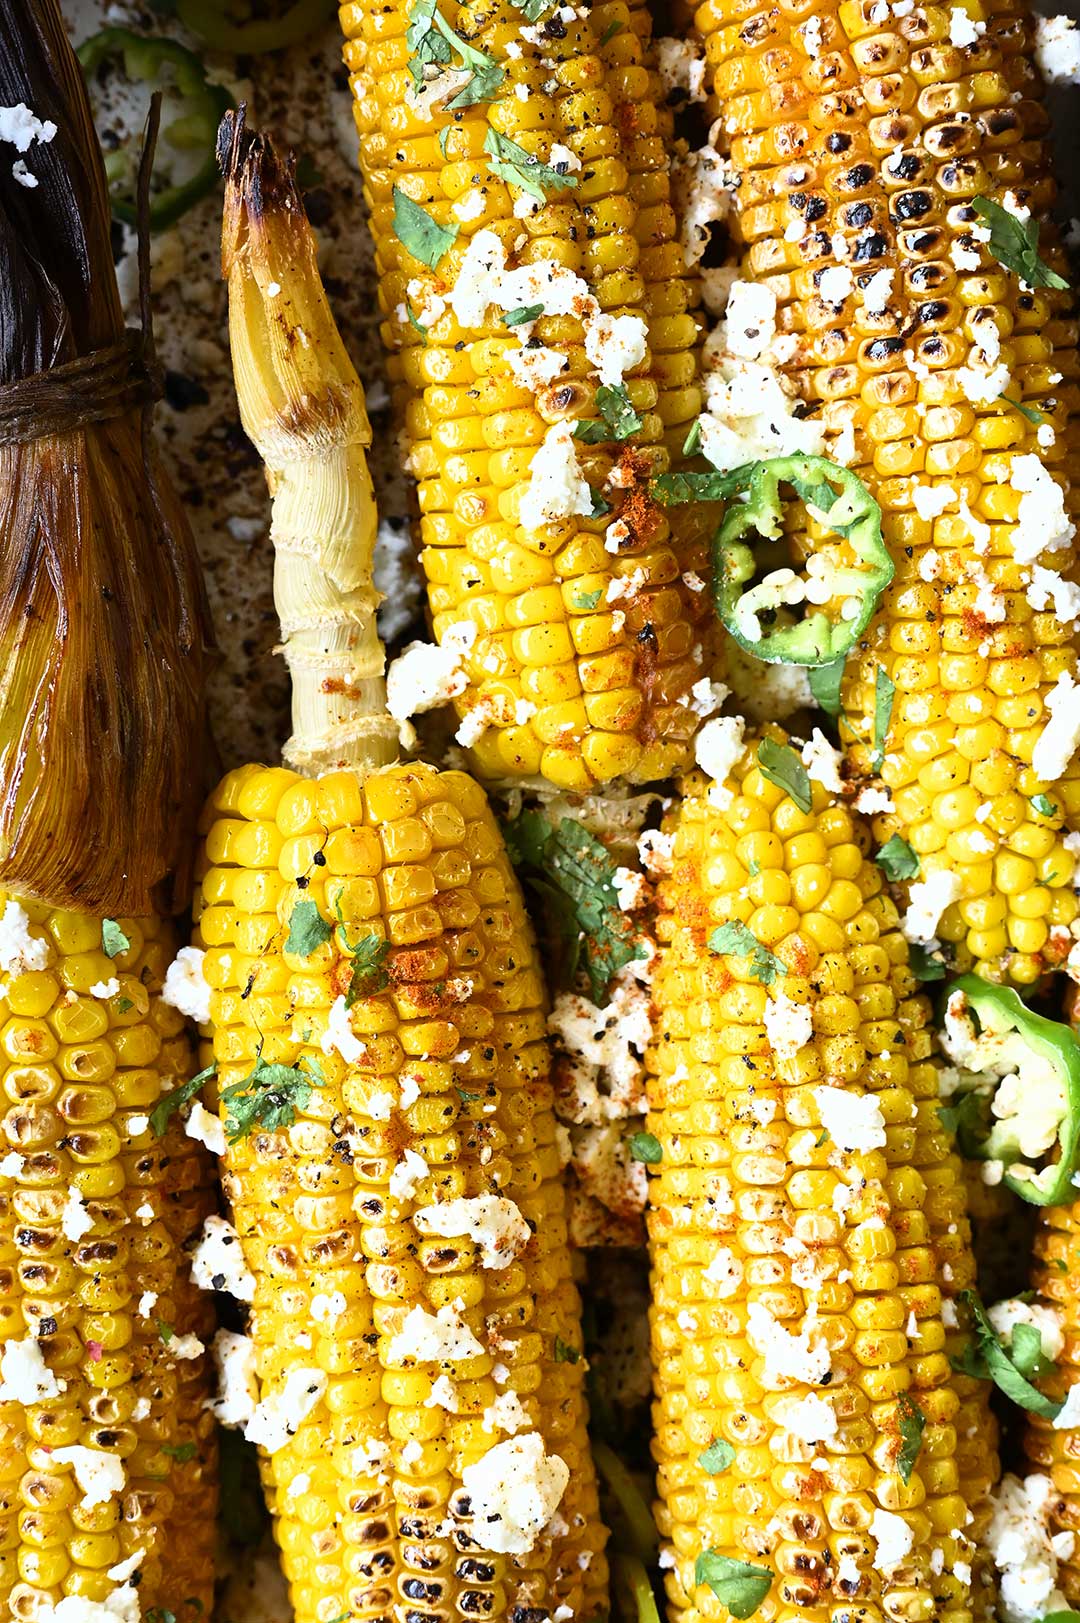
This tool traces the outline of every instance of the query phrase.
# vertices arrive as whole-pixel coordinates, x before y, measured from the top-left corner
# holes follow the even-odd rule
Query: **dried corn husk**
[[[25,443],[0,443],[0,885],[50,902],[113,915],[147,913],[159,882],[183,869],[206,776],[203,684],[212,633],[193,543],[179,503],[144,435],[144,411],[137,402],[108,420],[73,427],[67,407],[86,405],[86,382],[75,379],[55,430]],[[106,183],[81,71],[69,46],[57,0],[0,0],[0,106],[25,105],[56,134],[29,146],[24,163],[37,185],[26,185],[13,170],[14,147],[5,145],[0,163],[0,388],[21,384],[41,427],[52,419],[55,370],[123,340],[125,332],[111,255]]]

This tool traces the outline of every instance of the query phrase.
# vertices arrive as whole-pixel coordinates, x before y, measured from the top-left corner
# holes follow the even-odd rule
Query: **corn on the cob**
[[[182,1015],[159,995],[174,948],[171,929],[155,919],[116,921],[126,945],[109,957],[102,948],[102,920],[16,898],[0,892],[0,963],[5,971],[0,1010],[5,1115],[0,1197],[4,1220],[3,1306],[0,1315],[0,1606],[18,1623],[64,1617],[63,1599],[105,1602],[117,1592],[191,1623],[208,1614],[213,1592],[214,1424],[203,1403],[206,1387],[200,1341],[213,1322],[211,1302],[192,1285],[184,1248],[214,1204],[206,1159],[174,1117],[160,1138],[149,1121],[165,1092],[190,1076],[192,1055]]]
[[[606,1611],[606,1564],[586,1435],[580,1336],[545,1048],[542,984],[520,895],[483,792],[467,775],[421,766],[381,766],[368,750],[373,728],[340,728],[341,768],[315,777],[250,764],[226,777],[207,807],[197,919],[211,995],[213,1050],[229,1139],[223,1179],[255,1287],[250,1330],[262,1401],[247,1432],[264,1444],[263,1473],[298,1623],[402,1614],[436,1623],[459,1614],[537,1622],[567,1605],[583,1620]],[[322,515],[347,513],[356,571],[370,569],[369,485],[357,464],[362,398],[319,285],[313,244],[291,176],[262,139],[227,130],[226,261],[241,412],[248,431],[298,503],[301,474],[309,477],[309,567],[323,567]],[[360,700],[350,682],[326,703],[376,715],[382,675],[374,670]],[[315,371],[302,379],[292,369],[300,310]],[[334,578],[327,569],[321,618],[333,624]],[[275,347],[270,330],[281,322],[287,341]]]
[[[960,962],[1027,984],[1062,958],[1077,908],[1064,832],[1080,815],[1080,774],[1074,754],[1076,639],[1067,448],[1076,400],[1076,328],[1065,293],[1041,284],[1029,290],[1000,257],[975,202],[987,198],[1008,230],[1044,219],[1052,197],[1027,16],[1017,5],[923,4],[900,16],[872,0],[777,9],[707,0],[694,13],[738,183],[733,202],[745,273],[776,295],[778,331],[796,342],[782,370],[828,432],[853,434],[851,461],[880,503],[897,575],[873,623],[849,657],[842,698],[849,757],[860,774],[879,762],[895,806],[875,823],[882,840],[897,831],[915,848],[942,914],[939,936],[956,946]],[[1064,265],[1051,225],[1038,250],[1057,273]],[[814,546],[804,524],[796,545]]]
[[[671,1551],[668,1591],[673,1618],[721,1617],[741,1602],[729,1563],[747,1563],[760,1617],[826,1617],[849,1607],[896,1618],[958,1614],[983,1601],[969,1594],[972,1539],[981,1532],[995,1467],[984,1389],[952,1381],[941,1300],[970,1286],[973,1276],[961,1181],[938,1117],[927,1004],[911,974],[896,911],[848,813],[815,785],[804,813],[747,753],[721,785],[693,776],[666,827],[674,836],[672,874],[660,883],[655,999],[661,1015],[649,1059],[650,1127],[663,1151],[650,1182],[658,1522]]]
[[[699,409],[693,285],[683,274],[661,138],[654,133],[638,13],[612,3],[593,19],[559,12],[523,29],[521,14],[508,4],[449,5],[425,26],[483,56],[494,88],[465,87],[457,111],[445,105],[465,70],[426,79],[419,35],[432,8],[400,0],[387,10],[359,0],[342,8],[379,275],[384,338],[420,496],[422,554],[436,639],[465,622],[471,639],[461,658],[469,683],[456,702],[465,719],[461,734],[485,777],[544,780],[560,789],[585,790],[619,777],[645,782],[686,763],[695,721],[689,693],[711,665],[702,582],[707,562],[700,516],[663,514],[648,496],[648,475],[665,467]],[[397,216],[411,199],[455,239],[425,262]],[[613,388],[632,409],[617,432],[610,422]],[[512,267],[500,293],[477,266]],[[517,169],[489,156],[508,140],[518,154]],[[588,444],[566,438],[583,419],[594,424]],[[545,200],[533,202],[519,183],[522,176]],[[616,335],[603,360],[604,331]]]

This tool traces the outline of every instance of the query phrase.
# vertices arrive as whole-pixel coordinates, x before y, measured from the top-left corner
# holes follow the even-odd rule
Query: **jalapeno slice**
[[[159,36],[147,37],[115,25],[90,36],[78,49],[78,56],[88,81],[104,62],[119,62],[130,81],[165,90],[164,108],[169,109],[180,103],[179,115],[161,124],[161,145],[179,155],[188,153],[196,168],[183,182],[163,182],[157,161],[151,181],[149,225],[156,230],[168,228],[217,184],[218,172],[215,150],[217,127],[233,101],[225,88],[208,80],[203,65],[195,55],[176,42]],[[113,214],[133,227],[137,222],[135,187],[138,164],[137,140],[133,137],[106,151],[105,162]]]
[[[745,650],[764,662],[812,666],[826,665],[846,655],[865,629],[895,571],[883,538],[880,506],[856,474],[821,456],[794,455],[749,463],[724,476],[722,493],[730,502],[713,544],[713,588],[716,607],[728,631]],[[772,569],[749,587],[761,564],[754,543],[781,539],[785,504],[781,487],[788,487],[805,505],[809,516],[838,540],[815,548],[808,556],[803,574],[788,566]],[[730,500],[745,493],[745,500]]]
[[[1049,1206],[1070,1202],[1078,1195],[1072,1181],[1080,1151],[1080,1042],[1069,1026],[1031,1012],[1014,990],[990,984],[971,974],[952,982],[946,997],[942,1047],[956,1069],[956,1092],[962,1100],[957,1113],[962,1150],[975,1158],[1002,1163],[1004,1182],[1013,1192],[1032,1204]]]
[[[213,49],[238,54],[256,55],[269,53],[299,43],[335,14],[339,0],[297,0],[276,18],[256,19],[243,23],[230,23],[223,15],[222,0],[178,0],[176,9],[179,19]]]

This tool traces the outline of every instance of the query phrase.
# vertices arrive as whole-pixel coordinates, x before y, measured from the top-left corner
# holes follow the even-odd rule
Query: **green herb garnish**
[[[576,177],[555,167],[542,163],[521,146],[489,126],[485,135],[484,150],[488,155],[489,167],[496,176],[526,193],[542,204],[547,201],[547,191],[558,192],[576,187],[578,183]]]
[[[752,1616],[768,1595],[773,1581],[773,1574],[770,1569],[720,1555],[711,1550],[705,1550],[695,1559],[695,1583],[707,1585],[735,1619],[744,1620]]]
[[[394,207],[393,232],[407,252],[431,269],[435,269],[457,238],[459,228],[455,225],[442,228],[427,210],[415,202],[395,184],[392,195]]]
[[[757,754],[758,764],[765,778],[784,791],[804,814],[812,810],[812,794],[807,769],[796,752],[788,744],[779,744],[767,735],[760,742]]]
[[[304,897],[294,905],[289,923],[289,931],[284,948],[285,952],[307,958],[332,937],[333,927],[320,913],[317,904],[309,897]]]
[[[261,1060],[261,1046],[255,1065],[248,1077],[222,1090],[220,1097],[227,1110],[225,1129],[229,1144],[235,1144],[258,1128],[270,1131],[293,1125],[298,1111],[308,1106],[313,1089],[326,1086],[321,1068],[314,1059],[307,1057],[302,1062],[307,1069]]]
[[[643,420],[634,409],[624,384],[613,386],[602,385],[597,389],[595,398],[602,419],[584,419],[577,422],[572,430],[573,438],[587,444],[602,443],[610,439],[622,441],[642,428]]]
[[[650,1165],[660,1164],[662,1158],[662,1147],[660,1141],[651,1133],[644,1131],[637,1131],[629,1137],[629,1151],[631,1159]]]
[[[909,1483],[921,1449],[926,1420],[925,1416],[913,1399],[906,1393],[900,1393],[897,1404],[899,1417],[900,1445],[896,1458],[897,1470],[905,1486]]]
[[[734,1447],[725,1440],[715,1438],[698,1458],[699,1465],[710,1475],[720,1474],[728,1469],[734,1461],[736,1454]]]
[[[163,1137],[168,1129],[169,1120],[173,1113],[191,1101],[209,1078],[216,1074],[216,1064],[213,1063],[196,1075],[185,1081],[170,1092],[163,1095],[150,1115],[151,1128],[158,1138]]]
[[[129,939],[116,921],[110,918],[103,918],[101,928],[101,937],[102,949],[109,958],[113,959],[130,950],[131,944]]]
[[[733,921],[717,927],[708,937],[708,946],[711,952],[751,959],[750,974],[766,986],[771,986],[778,976],[787,975],[785,964],[760,942],[744,923]]]
[[[532,305],[517,307],[504,313],[501,317],[501,321],[509,327],[515,326],[534,321],[544,314],[545,306],[541,303]]]
[[[875,703],[872,765],[874,771],[879,771],[883,763],[885,748],[891,725],[895,685],[882,666],[877,666],[875,678]]]
[[[1021,221],[997,202],[984,196],[977,196],[972,200],[975,210],[990,229],[989,252],[1002,266],[1016,274],[1032,288],[1043,287],[1062,290],[1068,288],[1068,282],[1044,263],[1038,253],[1040,226],[1036,219]]]
[[[920,860],[910,845],[900,835],[893,835],[878,851],[875,860],[889,881],[896,882],[916,878],[920,871]]]

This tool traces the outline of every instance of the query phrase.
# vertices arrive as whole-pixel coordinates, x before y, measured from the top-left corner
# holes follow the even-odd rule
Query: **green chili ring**
[[[231,24],[223,20],[221,13],[222,0],[178,0],[177,14],[181,22],[213,49],[236,54],[259,55],[283,49],[301,42],[336,13],[339,0],[297,0],[277,19],[255,20],[239,24]]]
[[[1059,1079],[1064,1105],[1054,1144],[1059,1157],[1038,1170],[1025,1161],[1017,1144],[1013,1154],[1005,1140],[1005,1128],[996,1125],[969,1145],[976,1159],[1002,1160],[1005,1166],[1004,1181],[1009,1190],[1033,1205],[1050,1206],[1071,1203],[1078,1195],[1073,1179],[1080,1153],[1080,1041],[1070,1027],[1030,1011],[1014,989],[994,985],[975,975],[965,975],[951,983],[946,998],[960,991],[983,1027],[1019,1035],[1037,1058],[1050,1066]]]
[[[169,227],[217,185],[216,135],[220,120],[233,103],[227,89],[208,80],[202,62],[191,52],[176,42],[159,36],[144,37],[124,27],[112,26],[92,35],[78,48],[78,57],[87,79],[107,60],[121,61],[128,79],[153,85],[163,67],[172,67],[175,86],[183,98],[185,111],[163,129],[163,139],[178,147],[206,150],[205,160],[187,181],[164,188],[152,196],[149,211],[150,228],[160,231]],[[110,198],[113,215],[133,227],[138,223],[135,196],[117,195],[110,184]],[[106,169],[109,174],[111,154],[106,155]],[[115,171],[108,176],[111,184],[117,177]]]
[[[732,502],[713,541],[713,590],[716,609],[729,633],[742,648],[764,662],[814,666],[827,665],[845,656],[863,633],[896,569],[883,538],[881,508],[856,474],[821,456],[793,455],[749,463],[725,476],[723,495],[729,498],[748,491],[746,502]],[[779,486],[789,484],[822,523],[851,544],[858,566],[836,571],[834,592],[859,605],[852,619],[832,620],[823,608],[806,614],[799,623],[754,635],[747,628],[743,588],[757,570],[753,547],[742,538],[751,533],[775,540],[782,534],[783,504]]]

